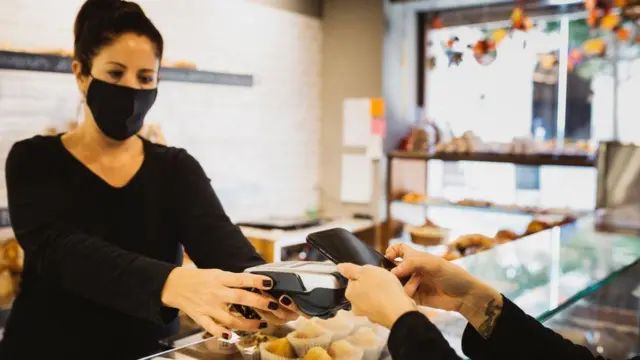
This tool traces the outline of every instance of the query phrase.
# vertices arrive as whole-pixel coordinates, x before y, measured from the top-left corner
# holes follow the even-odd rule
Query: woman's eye
[[[119,70],[113,70],[108,72],[108,73],[111,77],[111,78],[115,80],[119,80],[123,75],[123,71]]]
[[[154,79],[154,77],[152,76],[140,76],[139,79],[140,83],[145,84],[149,84],[153,83]]]

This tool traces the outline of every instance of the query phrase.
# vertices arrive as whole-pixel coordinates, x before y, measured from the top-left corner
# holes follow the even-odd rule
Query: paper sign
[[[386,124],[384,119],[382,118],[374,118],[372,119],[371,120],[371,134],[380,136],[384,136],[386,131]]]
[[[376,135],[372,135],[370,139],[370,143],[366,150],[366,155],[369,159],[374,160],[381,160],[383,153],[383,137]]]
[[[343,104],[343,145],[349,147],[359,147],[364,148],[368,146],[371,132],[370,125],[371,120],[370,111],[371,102],[370,99],[364,98],[358,99],[346,99]]]
[[[373,182],[373,171],[371,159],[364,155],[359,155],[345,154],[342,158],[341,189],[341,201],[349,203],[367,204],[371,202]]]
[[[371,99],[371,105],[370,116],[374,118],[379,118],[384,117],[385,108],[384,105],[384,100],[381,98],[373,98],[375,99]]]

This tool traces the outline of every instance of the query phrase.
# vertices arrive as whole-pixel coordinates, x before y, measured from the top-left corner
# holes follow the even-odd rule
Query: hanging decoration
[[[442,20],[440,13],[435,13],[431,21],[430,27],[433,29],[440,29],[444,27],[444,24]]]
[[[576,48],[573,48],[569,50],[568,60],[568,64],[567,65],[570,72],[575,70],[575,68],[583,63],[584,59],[584,55],[580,49]]]
[[[527,31],[533,28],[533,24],[531,20],[527,15],[526,17],[524,11],[521,6],[517,6],[512,12],[511,17],[511,30]]]
[[[605,57],[607,49],[607,44],[605,40],[600,38],[596,39],[591,39],[586,41],[583,45],[584,52],[586,56],[593,57]]]
[[[455,47],[460,40],[457,36],[452,36],[445,44],[445,53],[449,61],[448,66],[457,65],[461,64],[463,53],[455,48]]]
[[[478,41],[473,45],[468,46],[473,52],[474,57],[479,64],[485,66],[489,65],[495,61],[497,57],[496,44],[493,40],[486,38]]]

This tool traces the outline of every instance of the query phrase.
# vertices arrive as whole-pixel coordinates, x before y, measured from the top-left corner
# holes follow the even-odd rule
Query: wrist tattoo
[[[486,318],[478,328],[478,332],[484,339],[488,339],[494,330],[496,321],[500,314],[502,310],[502,306],[498,304],[494,298],[488,304],[485,310],[485,314]]]

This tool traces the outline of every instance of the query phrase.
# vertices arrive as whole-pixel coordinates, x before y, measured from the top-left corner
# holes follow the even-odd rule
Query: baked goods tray
[[[266,356],[260,356],[263,346],[267,347],[270,343],[291,341],[291,337],[295,335],[296,331],[300,332],[310,324],[318,324],[323,320],[313,319],[309,320],[302,319],[276,328],[269,328],[263,331],[268,334],[244,334],[240,332],[234,334],[231,340],[226,341],[207,336],[204,331],[179,340],[174,343],[174,349],[151,356],[141,360],[181,359],[188,360],[215,360],[219,359],[232,360],[240,359],[259,360],[268,360]],[[374,355],[381,360],[391,360],[386,344],[389,331],[374,324],[359,322],[346,325],[351,337],[344,337],[351,340],[355,333],[370,332],[375,333],[375,337],[379,344],[378,351]],[[332,348],[337,342],[336,336],[341,330],[332,333],[327,330],[326,334],[330,335],[326,345],[328,346],[330,340]],[[254,342],[256,338],[270,338],[261,344]],[[297,360],[303,357],[283,357]],[[299,353],[299,348],[296,348],[296,353]],[[364,332],[362,328],[368,328]]]

